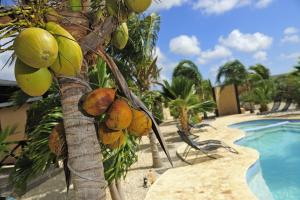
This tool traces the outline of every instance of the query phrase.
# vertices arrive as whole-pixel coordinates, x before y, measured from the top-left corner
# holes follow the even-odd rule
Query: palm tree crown
[[[244,83],[246,79],[247,75],[247,71],[244,65],[238,60],[234,60],[226,63],[222,66],[219,68],[216,80],[217,80],[217,83],[220,83],[225,85],[232,84],[240,85]]]

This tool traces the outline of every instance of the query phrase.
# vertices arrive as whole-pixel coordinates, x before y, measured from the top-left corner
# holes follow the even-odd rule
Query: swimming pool
[[[260,120],[244,122],[232,125],[229,127],[243,129],[246,133],[246,137],[236,142],[238,144],[256,149],[260,154],[260,160],[252,166],[248,171],[247,180],[250,188],[260,200],[300,200],[300,120],[275,120]],[[266,188],[262,187],[266,184]]]

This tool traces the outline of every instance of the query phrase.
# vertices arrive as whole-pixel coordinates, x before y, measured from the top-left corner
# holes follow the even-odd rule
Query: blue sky
[[[209,78],[214,82],[216,73],[218,68],[227,61],[234,59],[240,59],[247,67],[260,62],[270,68],[272,74],[284,73],[290,71],[296,63],[300,53],[300,0],[162,0],[153,2],[150,11],[158,12],[161,16],[161,28],[157,48],[157,53],[159,57],[159,65],[163,68],[162,73],[162,79],[170,79],[173,69],[180,60],[187,59],[194,61],[205,78]],[[13,79],[12,67],[0,71],[0,78],[5,79]],[[4,60],[3,55],[0,55],[0,65]]]
[[[290,71],[296,63],[297,59],[300,55],[300,38],[299,34],[300,24],[300,0],[164,0],[160,3],[153,3],[151,10],[158,12],[161,16],[161,30],[159,36],[157,53],[159,57],[159,63],[163,70],[163,77],[169,79],[176,64],[182,59],[189,59],[193,61],[198,65],[199,69],[205,78],[209,78],[214,82],[218,67],[228,60],[238,59],[244,63],[247,67],[260,62],[270,68],[272,74],[278,74]]]

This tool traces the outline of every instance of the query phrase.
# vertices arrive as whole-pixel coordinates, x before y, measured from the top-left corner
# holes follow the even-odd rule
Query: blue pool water
[[[256,121],[252,121],[231,125],[231,127],[241,129],[246,132],[246,137],[238,141],[237,144],[253,148],[259,151],[260,157],[258,164],[261,172],[262,178],[255,178],[247,177],[248,182],[251,189],[256,195],[261,200],[300,200],[300,120],[258,120]],[[261,187],[257,188],[258,185],[262,185],[263,181],[268,187],[268,191]],[[248,174],[254,174],[252,168]],[[265,197],[269,190],[271,194]]]

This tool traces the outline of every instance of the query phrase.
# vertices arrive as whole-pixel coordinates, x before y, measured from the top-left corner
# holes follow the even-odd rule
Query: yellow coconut
[[[88,94],[84,101],[83,106],[83,108],[87,114],[94,116],[98,116],[104,113],[112,103],[114,101],[116,93],[116,91],[115,89],[107,88],[101,88],[97,89]]]
[[[64,127],[62,123],[60,123],[53,128],[51,133],[48,139],[48,145],[51,152],[58,156],[61,155],[63,144],[61,137],[64,132]]]
[[[124,134],[123,131],[119,130],[115,131],[117,130],[112,130],[108,128],[107,127],[105,124],[102,124],[99,129],[98,132],[99,137],[102,143],[106,145],[115,143],[120,137],[120,136]]]
[[[111,144],[108,144],[108,147],[111,149],[116,149],[122,147],[126,142],[126,136],[125,134],[121,134],[117,141]]]
[[[115,47],[119,49],[123,49],[126,45],[128,41],[129,36],[128,33],[128,28],[126,23],[122,23],[116,30],[113,34],[112,37],[112,43]]]
[[[74,76],[80,72],[83,59],[83,56],[81,48],[72,35],[59,25],[53,22],[48,22],[46,25],[46,29],[55,36],[55,38],[58,44],[58,55],[56,61],[52,64],[50,68],[57,74],[59,75],[70,76]]]
[[[113,130],[119,130],[126,129],[130,124],[132,120],[132,112],[130,107],[127,102],[123,99],[118,99],[114,101],[107,113],[107,118],[105,122],[105,123],[107,126],[109,128]]]
[[[150,4],[151,6],[152,0],[125,0],[125,2],[128,8],[133,11],[137,13],[139,13],[143,12],[149,8]]]
[[[31,96],[40,96],[47,92],[47,91],[50,87],[52,83],[52,76],[50,72],[47,68],[44,68],[38,69],[30,67],[24,63],[19,59],[16,60],[15,69],[15,77],[19,87],[23,90],[22,91]]]
[[[14,42],[14,50],[17,56],[21,61],[30,66],[36,68],[43,68],[48,67],[54,63],[57,58],[58,54],[58,45],[54,37],[47,31],[43,29],[39,28],[27,28],[20,33],[16,38]]]
[[[139,110],[133,109],[132,108],[132,112],[133,116],[132,121],[129,127],[128,128],[129,133],[138,137],[148,135],[151,130],[152,126],[152,122],[149,116],[144,112]]]

